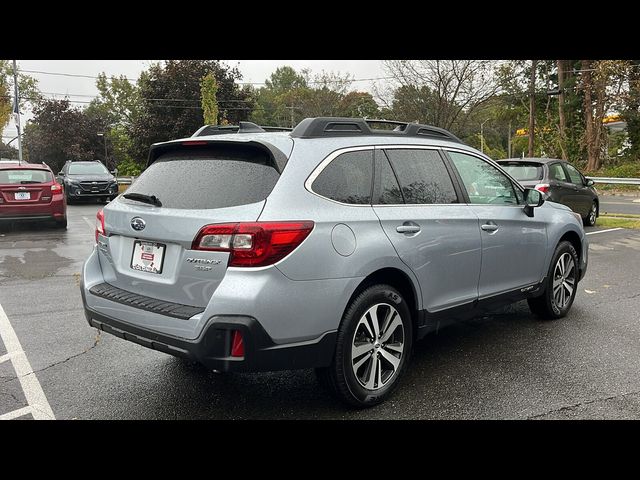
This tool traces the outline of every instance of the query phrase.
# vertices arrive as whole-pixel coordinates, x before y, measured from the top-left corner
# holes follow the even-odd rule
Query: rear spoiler
[[[205,139],[198,139],[190,138],[158,143],[151,145],[146,167],[149,167],[161,154],[179,150],[184,151],[185,149],[219,145],[225,145],[248,146],[252,148],[260,150],[268,154],[276,170],[281,174],[288,159],[284,152],[267,142],[255,140],[248,141],[230,140],[217,139],[213,140]]]

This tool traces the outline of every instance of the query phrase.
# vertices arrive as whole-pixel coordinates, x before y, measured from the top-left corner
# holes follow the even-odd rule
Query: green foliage
[[[129,133],[133,143],[131,154],[139,163],[146,159],[149,147],[153,143],[189,136],[202,126],[204,114],[200,100],[201,96],[201,79],[211,72],[217,82],[218,124],[225,120],[235,125],[239,120],[246,120],[253,109],[254,100],[249,89],[241,89],[235,81],[241,79],[241,75],[237,68],[231,68],[215,60],[170,60],[154,64],[141,74],[138,82],[139,94],[142,100],[140,114],[132,121]]]
[[[604,167],[597,171],[591,176],[598,177],[608,177],[631,178],[640,178],[640,162],[636,161],[631,161],[619,165],[613,166]]]
[[[105,124],[104,119],[97,115],[89,115],[79,108],[70,106],[69,100],[42,100],[34,110],[34,118],[25,126],[24,145],[26,157],[31,162],[45,162],[56,172],[60,170],[66,161],[104,159],[104,140],[97,136],[97,132],[102,132]]]
[[[0,60],[0,130],[3,130],[8,124],[11,118],[14,92],[13,85],[13,63],[8,60]],[[24,109],[27,104],[34,105],[38,103],[42,98],[37,85],[37,80],[30,76],[18,73],[18,84],[20,100],[20,110]]]
[[[135,83],[130,81],[125,76],[107,78],[105,73],[100,73],[95,83],[99,93],[98,97],[92,101],[87,109],[88,113],[96,115],[105,119],[107,123],[125,125],[130,124],[139,114],[142,104],[138,88]]]
[[[201,81],[201,101],[203,112],[204,124],[211,125],[218,125],[218,106],[216,97],[217,91],[217,83],[215,77],[212,73],[209,73],[203,77]]]
[[[118,163],[116,168],[117,168],[119,176],[139,176],[142,171],[142,168],[140,164],[136,162],[129,158],[126,158]]]

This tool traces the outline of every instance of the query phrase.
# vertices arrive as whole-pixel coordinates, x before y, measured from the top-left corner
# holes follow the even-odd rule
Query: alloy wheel
[[[360,319],[356,327],[352,341],[351,358],[353,372],[360,385],[369,390],[377,390],[385,386],[395,375],[399,369],[403,354],[405,342],[404,327],[399,313],[392,305],[385,303],[379,303],[368,309]]]
[[[574,258],[568,253],[563,253],[558,260],[554,269],[553,280],[553,301],[559,309],[563,309],[570,303],[575,287],[576,281],[576,272]]]

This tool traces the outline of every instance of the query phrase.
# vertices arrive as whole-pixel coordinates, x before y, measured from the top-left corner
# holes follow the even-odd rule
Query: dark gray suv
[[[566,206],[544,201],[540,192],[524,188],[493,161],[443,129],[417,124],[393,123],[394,130],[378,128],[391,122],[346,118],[308,118],[290,132],[272,132],[244,122],[236,129],[207,127],[186,138],[152,145],[146,170],[126,192],[99,211],[96,220],[96,246],[82,268],[81,289],[88,324],[106,332],[159,351],[197,361],[215,370],[239,372],[315,368],[321,382],[341,399],[357,407],[378,404],[390,395],[407,367],[414,342],[447,324],[525,298],[533,312],[544,318],[560,318],[568,313],[587,268],[588,244],[580,217]]]
[[[71,203],[75,200],[90,198],[96,198],[105,201],[113,200],[118,194],[118,185],[115,177],[101,162],[97,161],[68,161],[61,170],[57,176],[58,182],[63,185],[67,201],[67,203]]]

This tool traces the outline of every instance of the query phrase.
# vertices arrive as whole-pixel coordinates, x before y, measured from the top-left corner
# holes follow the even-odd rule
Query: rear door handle
[[[494,232],[498,230],[499,228],[499,226],[493,222],[489,222],[480,226],[483,231],[491,232]]]
[[[420,232],[421,229],[419,225],[412,222],[405,222],[401,225],[396,227],[396,231],[399,233],[407,234],[411,234]]]

